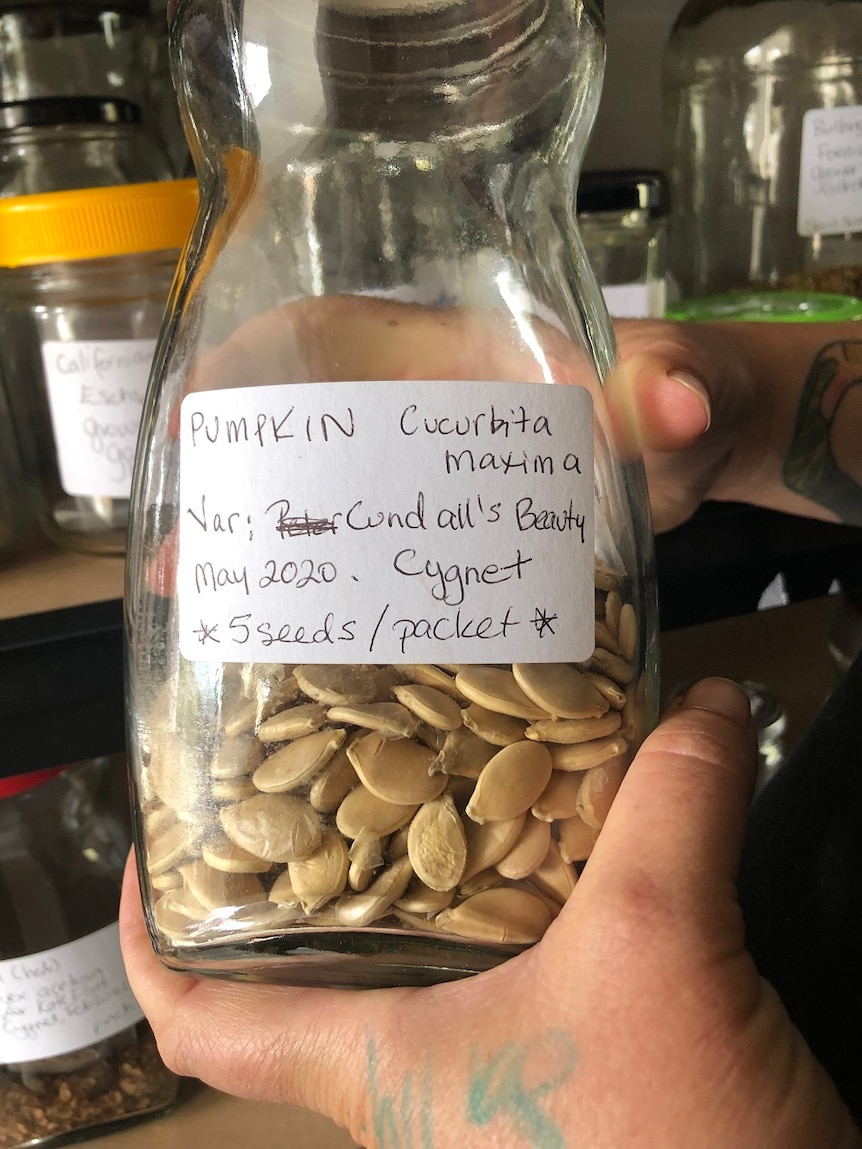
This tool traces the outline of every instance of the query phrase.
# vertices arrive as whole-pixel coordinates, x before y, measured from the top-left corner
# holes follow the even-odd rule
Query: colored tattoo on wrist
[[[566,1149],[568,1139],[547,1111],[546,1104],[551,1095],[570,1081],[577,1068],[578,1054],[570,1034],[554,1028],[532,1043],[509,1042],[493,1055],[471,1048],[467,1094],[462,1114],[458,1110],[458,1101],[447,1085],[446,1098],[435,1097],[435,1079],[438,1072],[434,1050],[428,1049],[418,1072],[406,1071],[397,1090],[385,1090],[380,1081],[378,1049],[372,1038],[367,1041],[368,1079],[371,1128],[362,1131],[378,1149],[435,1149],[434,1124],[461,1125],[462,1119],[468,1128],[494,1130],[513,1145],[537,1149]]]
[[[862,488],[859,478],[862,473],[862,425],[854,435],[849,431],[851,420],[859,421],[859,413],[862,409],[862,340],[848,340],[830,344],[823,348],[814,360],[802,392],[790,448],[784,465],[783,476],[788,488],[830,510],[844,523],[862,526]],[[849,439],[856,446],[851,457],[844,457],[839,444]]]

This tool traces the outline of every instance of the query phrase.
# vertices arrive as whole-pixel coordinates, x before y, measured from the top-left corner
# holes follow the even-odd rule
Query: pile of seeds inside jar
[[[0,1067],[0,1149],[18,1149],[108,1125],[130,1116],[141,1116],[162,1108],[173,1096],[176,1086],[174,1077],[161,1062],[154,1039],[143,1022],[136,1040],[125,1035],[72,1054],[18,1066]]]
[[[522,945],[538,941],[569,896],[594,845],[630,759],[637,730],[636,613],[619,595],[620,578],[602,566],[596,573],[596,650],[585,664],[230,666],[216,737],[208,739],[205,722],[185,723],[203,732],[195,744],[176,731],[177,694],[163,698],[151,720],[150,756],[140,784],[156,927],[175,945],[220,942],[294,928],[378,928],[445,933],[476,941]]]

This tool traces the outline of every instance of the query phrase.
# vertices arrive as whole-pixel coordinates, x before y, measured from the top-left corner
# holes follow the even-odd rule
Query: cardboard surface
[[[0,619],[7,619],[91,603],[122,598],[125,562],[123,557],[83,555],[51,548],[47,543],[37,540],[10,558],[0,568]]]

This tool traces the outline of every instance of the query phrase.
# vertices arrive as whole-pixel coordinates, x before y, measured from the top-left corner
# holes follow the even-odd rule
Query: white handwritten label
[[[594,468],[592,396],[584,388],[538,384],[390,381],[257,387],[191,394],[182,404],[178,589],[181,652],[189,661],[363,663],[438,661],[471,663],[576,661],[588,659],[594,647]]]
[[[42,355],[61,483],[66,493],[75,496],[129,499],[132,471],[143,402],[156,344],[155,339],[97,342],[73,342],[47,341],[42,345]]]
[[[862,105],[809,111],[804,117],[803,127],[798,226],[799,236],[836,235],[862,230]]]
[[[0,962],[0,1064],[25,1063],[68,1054],[111,1037],[138,1023],[144,1016],[127,982],[119,942],[119,926],[113,924],[87,937],[35,955]]]

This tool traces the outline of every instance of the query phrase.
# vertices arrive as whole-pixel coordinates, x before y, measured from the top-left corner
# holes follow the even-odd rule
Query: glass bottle
[[[416,3],[298,2],[288,8],[257,0],[237,6],[181,0],[174,12],[175,79],[202,185],[202,209],[167,316],[145,410],[133,497],[127,584],[130,736],[142,884],[154,948],[170,968],[309,984],[378,985],[431,982],[484,970],[537,940],[572,891],[633,751],[656,711],[655,595],[651,528],[642,465],[617,449],[601,380],[614,363],[613,330],[575,225],[575,183],[599,96],[604,57],[603,12],[593,0]]]
[[[62,769],[36,771],[0,781],[0,1119],[1,1149],[59,1145],[164,1112],[176,1099],[178,1080],[161,1062],[151,1032],[127,984],[119,946],[118,917],[120,883],[128,847],[128,829],[111,807],[110,789],[111,760],[99,759]]]
[[[39,0],[18,0],[0,5],[0,104],[54,97],[98,96],[125,99],[143,107],[155,62],[155,47],[149,22],[150,8],[148,0]]]
[[[688,0],[674,24],[665,56],[665,164],[670,178],[672,210],[670,267],[684,296],[743,289],[751,285],[862,296],[862,56],[862,2],[858,0]]]

